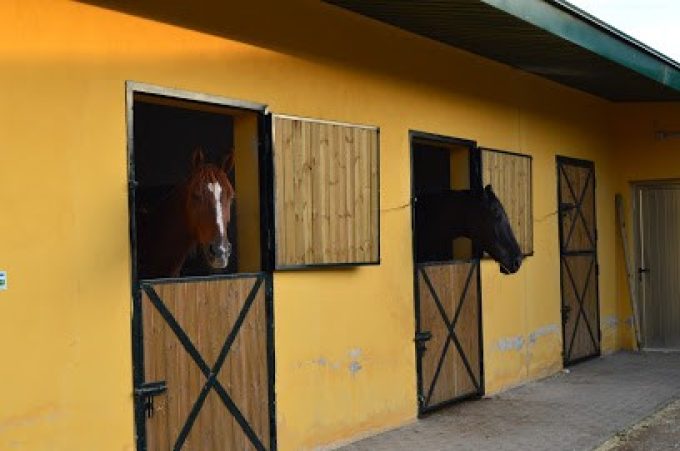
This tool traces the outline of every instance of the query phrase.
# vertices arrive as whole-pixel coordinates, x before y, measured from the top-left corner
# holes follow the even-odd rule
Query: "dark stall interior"
[[[145,95],[135,96],[133,137],[134,147],[134,170],[137,183],[135,213],[138,223],[170,195],[177,184],[187,178],[191,165],[191,156],[195,149],[200,148],[205,156],[206,161],[219,165],[224,158],[234,147],[234,130],[233,119],[231,115],[220,112],[218,108],[202,108],[199,102],[175,101],[158,96]],[[216,270],[209,268],[199,252],[192,252],[182,268],[181,276],[194,276],[236,272],[238,265],[238,254],[236,234],[236,211],[232,204],[231,218],[227,232],[233,247],[228,266],[223,270]],[[233,169],[228,176],[232,185],[236,189],[235,171]],[[139,278],[144,278],[145,274],[140,274]]]

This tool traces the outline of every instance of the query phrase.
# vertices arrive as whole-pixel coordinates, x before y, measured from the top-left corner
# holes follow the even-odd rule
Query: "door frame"
[[[275,359],[273,293],[274,246],[273,241],[273,191],[272,174],[273,168],[271,115],[266,105],[258,103],[228,98],[220,96],[166,87],[141,82],[125,81],[127,174],[128,192],[128,225],[130,249],[130,279],[132,306],[131,325],[132,340],[133,404],[136,450],[146,451],[146,415],[143,396],[139,396],[135,391],[145,383],[143,344],[142,287],[143,282],[164,283],[232,279],[260,275],[264,278],[265,300],[268,393],[270,444],[272,451],[277,449],[275,382]],[[248,111],[257,115],[258,127],[258,173],[260,212],[260,235],[261,269],[259,273],[242,273],[139,280],[137,262],[136,190],[137,184],[135,173],[134,156],[134,94],[145,94]]]
[[[470,152],[469,164],[470,178],[470,188],[475,189],[481,189],[481,169],[480,152],[476,141],[413,130],[409,130],[410,183],[410,196],[412,251],[413,294],[414,304],[415,324],[414,353],[416,361],[418,414],[419,418],[431,412],[464,400],[483,396],[485,392],[484,361],[483,356],[483,323],[481,277],[481,256],[479,250],[473,247],[474,259],[455,259],[447,261],[417,263],[417,238],[415,216],[416,190],[414,175],[414,142],[420,139],[447,145],[455,145],[467,147]],[[419,271],[425,267],[434,265],[438,263],[473,263],[472,269],[476,266],[477,276],[478,323],[479,365],[480,375],[478,392],[456,397],[432,406],[424,406],[425,397],[422,374],[421,343],[419,339],[421,333],[420,302],[418,279]]]
[[[562,336],[563,342],[562,353],[563,365],[567,366],[579,363],[600,356],[602,339],[599,282],[598,238],[597,223],[597,191],[595,166],[593,161],[558,155],[556,155],[556,172],[558,231],[559,266],[560,278],[560,318],[562,325]],[[597,341],[596,352],[591,355],[575,359],[569,360],[565,352],[566,332],[566,323],[563,318],[563,310],[565,306],[564,297],[564,276],[562,268],[563,258],[564,253],[562,247],[563,226],[561,216],[560,206],[561,180],[561,164],[583,167],[592,170],[594,236],[595,244],[593,252],[595,277],[596,287],[595,286],[597,322]]]
[[[645,305],[643,293],[644,289],[644,285],[641,281],[639,269],[642,268],[643,242],[642,237],[642,216],[641,194],[644,189],[672,185],[680,186],[680,179],[673,178],[671,179],[658,179],[643,181],[638,181],[631,183],[630,190],[631,196],[633,200],[632,204],[634,252],[634,267],[636,271],[634,288],[636,299],[633,301],[637,303],[639,315],[638,321],[640,328],[641,345],[643,349],[651,350],[656,348],[647,348],[646,343],[645,309]]]

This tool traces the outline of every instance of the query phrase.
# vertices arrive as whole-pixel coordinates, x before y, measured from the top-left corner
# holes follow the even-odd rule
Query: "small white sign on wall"
[[[0,271],[0,291],[6,290],[7,288],[7,272],[5,271]]]

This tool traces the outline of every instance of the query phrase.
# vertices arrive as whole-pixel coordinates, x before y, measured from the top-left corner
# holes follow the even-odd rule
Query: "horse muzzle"
[[[210,244],[208,248],[208,260],[211,267],[215,269],[223,269],[227,267],[231,253],[231,244],[227,242],[226,244]]]
[[[522,264],[523,257],[521,255],[499,265],[501,273],[506,274],[513,274],[517,272],[520,268]]]

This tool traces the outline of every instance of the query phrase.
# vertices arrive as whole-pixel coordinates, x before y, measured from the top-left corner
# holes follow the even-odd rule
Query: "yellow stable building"
[[[631,249],[636,249],[634,207],[638,183],[680,179],[680,65],[562,2],[553,0],[450,2],[437,11],[419,2],[299,1],[219,2],[7,0],[0,3],[0,238],[0,272],[5,273],[0,292],[0,449],[67,451],[161,449],[183,442],[187,449],[210,449],[202,437],[239,436],[224,449],[315,449],[331,447],[411,422],[432,403],[424,353],[431,356],[441,346],[476,353],[443,372],[455,396],[440,395],[442,401],[493,393],[558,372],[567,363],[636,346],[623,252],[617,233],[614,194],[623,193]],[[236,154],[237,274],[257,274],[247,283],[231,275],[214,296],[253,302],[252,318],[238,308],[252,345],[236,344],[225,365],[241,375],[221,380],[218,352],[234,323],[222,331],[212,352],[202,348],[221,323],[191,325],[171,310],[187,337],[167,347],[140,342],[170,324],[157,305],[182,304],[167,286],[141,283],[134,256],[135,174],[143,138],[140,117],[165,107],[225,118]],[[506,204],[513,223],[520,224],[524,261],[516,274],[504,275],[492,259],[468,260],[465,289],[478,294],[474,313],[461,308],[459,337],[427,337],[421,304],[434,296],[425,287],[461,269],[420,269],[414,256],[413,204],[416,197],[414,161],[431,148],[448,150],[444,176],[450,189],[492,180],[498,191],[525,193]],[[184,358],[195,379],[180,416],[194,416],[192,425],[166,423],[172,438],[154,436],[152,422],[163,417],[164,397],[184,397],[183,390],[168,383],[157,397],[143,394],[151,381],[139,368],[155,350]],[[565,260],[587,256],[584,293],[570,286]],[[229,429],[193,407],[202,388],[206,405],[229,416]],[[593,241],[588,252],[568,254],[571,227],[577,239]],[[336,201],[353,207],[339,226],[329,218]],[[149,319],[138,308],[153,305],[163,318]],[[470,376],[474,384],[459,390],[451,380]],[[590,311],[577,311],[589,295],[594,303]],[[257,353],[261,367],[249,367],[248,359]],[[470,250],[457,243],[450,255]],[[455,308],[444,315],[452,324]]]

